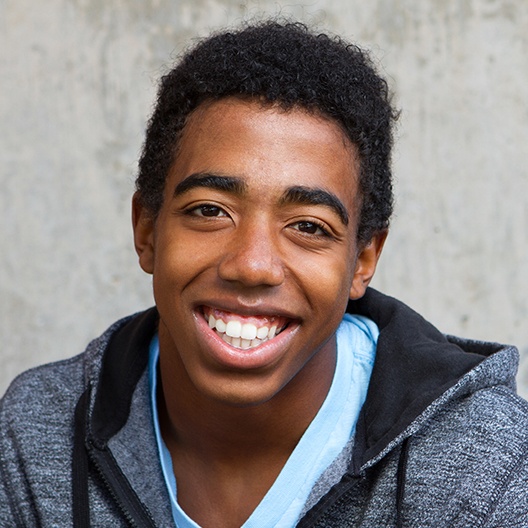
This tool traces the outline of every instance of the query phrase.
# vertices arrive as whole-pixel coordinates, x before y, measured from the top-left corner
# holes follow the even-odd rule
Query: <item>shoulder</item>
[[[486,522],[494,514],[499,514],[506,505],[505,497],[510,495],[512,489],[516,489],[515,502],[522,505],[521,510],[528,511],[528,489],[518,483],[528,481],[528,403],[507,386],[489,386],[450,402],[431,418],[425,426],[408,440],[405,504],[408,512],[418,514],[425,505],[432,516],[428,525],[422,517],[423,526],[436,526],[434,516],[441,512],[447,526],[487,526]],[[511,517],[506,526],[522,526]],[[524,516],[522,523],[528,521]]]
[[[473,458],[480,452],[478,459],[485,463],[486,455],[497,451],[503,459],[509,453],[514,457],[519,454],[519,450],[525,451],[528,440],[528,402],[516,394],[515,388],[509,377],[499,378],[506,369],[508,358],[508,350],[504,348],[503,353],[496,354],[479,365],[465,376],[449,396],[449,391],[431,406],[437,408],[425,425],[415,436],[417,440],[423,439],[446,445],[448,451],[457,450],[471,452]]]
[[[71,493],[70,481],[74,432],[74,419],[77,402],[89,383],[97,384],[104,352],[117,328],[126,322],[128,318],[114,324],[100,337],[92,341],[83,353],[69,359],[40,366],[24,372],[14,380],[0,401],[0,505],[0,526],[23,525],[34,526],[42,524],[58,526],[69,524]]]
[[[64,416],[73,411],[71,403],[76,402],[90,381],[97,380],[100,370],[104,352],[116,331],[130,320],[132,316],[120,320],[109,327],[102,335],[91,341],[84,352],[68,359],[39,366],[22,373],[13,381],[0,401],[0,427],[4,427],[8,421],[15,426],[19,423],[24,422],[35,424],[46,420],[58,414]]]
[[[34,368],[22,374],[15,379],[0,402],[0,456],[6,464],[8,459],[30,462],[45,461],[49,455],[53,458],[70,445],[73,432],[73,416],[76,403],[83,389],[84,381],[83,354],[70,359]]]
[[[40,423],[46,423],[53,420],[55,416],[62,415],[63,419],[67,416],[73,402],[77,400],[82,392],[89,369],[89,364],[94,361],[93,345],[97,340],[90,344],[85,352],[68,359],[42,365],[26,371],[15,378],[0,401],[0,432],[8,425],[21,430],[29,426],[34,427]]]
[[[116,329],[122,322],[118,321],[99,337],[91,341],[84,352],[69,359],[43,365],[29,370],[21,374],[13,381],[0,401],[0,451],[3,445],[4,453],[9,452],[9,446],[16,450],[17,457],[38,455],[39,450],[45,445],[59,445],[73,436],[73,419],[76,403],[90,380],[97,380],[104,351]]]
[[[417,426],[412,432],[413,442],[426,445],[445,445],[446,450],[478,450],[480,445],[486,452],[497,449],[504,453],[507,446],[524,446],[528,440],[528,402],[515,393],[515,378],[518,362],[518,353],[515,347],[494,344],[464,341],[464,345],[467,351],[481,350],[485,347],[495,351],[460,378],[458,382],[433,401],[430,405],[416,421]]]
[[[429,470],[431,480],[453,479],[453,475],[468,481],[468,485],[476,492],[480,481],[483,486],[482,492],[489,491],[495,480],[499,487],[509,478],[509,473],[528,452],[528,403],[517,395],[511,388],[504,386],[492,386],[477,391],[447,404],[433,416],[410,440],[409,447],[420,460],[421,470],[417,469],[424,477]]]
[[[455,439],[462,430],[467,435],[478,437],[493,443],[495,439],[503,437],[524,439],[528,438],[528,406],[528,402],[516,394],[515,390],[511,387],[502,385],[484,387],[446,403],[431,420],[431,426],[444,430]],[[465,442],[462,437],[458,440]]]
[[[48,403],[49,400],[59,403],[82,382],[83,372],[84,353],[68,359],[43,365],[27,370],[14,379],[1,399],[0,412],[2,416],[23,411],[30,411],[30,407],[34,406],[38,409],[44,402]]]

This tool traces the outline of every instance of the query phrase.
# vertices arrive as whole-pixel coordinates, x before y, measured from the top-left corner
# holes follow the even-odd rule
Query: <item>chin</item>
[[[247,408],[256,407],[265,404],[278,395],[281,391],[282,387],[256,381],[252,375],[250,379],[225,381],[219,386],[214,387],[210,382],[201,392],[208,397],[215,400],[219,403],[238,408]]]

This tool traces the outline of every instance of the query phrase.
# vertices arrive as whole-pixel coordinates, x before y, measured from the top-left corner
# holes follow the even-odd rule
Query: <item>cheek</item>
[[[332,315],[327,310],[335,310],[340,317],[339,312],[343,312],[348,301],[350,289],[353,277],[353,266],[348,264],[348,256],[343,255],[332,255],[332,258],[322,259],[316,259],[312,262],[304,258],[303,275],[302,280],[305,286],[304,288],[313,304],[313,308],[318,311],[326,311],[327,318]]]
[[[176,229],[173,233],[161,234],[155,241],[154,280],[157,275],[165,280],[170,280],[180,282],[186,277],[199,273],[202,269],[210,264],[216,254],[215,245],[203,240],[203,237],[184,234],[176,234]]]
[[[221,241],[222,237],[218,237],[218,243],[204,242],[202,237],[179,233],[175,235],[176,229],[160,234],[156,241],[156,246],[153,279],[153,288],[154,298],[160,312],[167,317],[182,319],[182,314],[186,312],[188,304],[193,302],[193,294],[195,295],[201,284],[201,290],[216,283],[216,270],[219,252],[217,246],[226,245]]]

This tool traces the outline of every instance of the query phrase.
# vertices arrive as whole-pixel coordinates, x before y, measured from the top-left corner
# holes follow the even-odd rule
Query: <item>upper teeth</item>
[[[258,327],[251,323],[242,323],[241,321],[234,319],[229,320],[227,323],[221,319],[217,319],[210,313],[208,320],[209,327],[215,329],[217,333],[221,336],[223,340],[236,347],[247,349],[255,347],[259,345],[264,341],[271,339],[276,335],[277,324],[270,327],[266,326]]]

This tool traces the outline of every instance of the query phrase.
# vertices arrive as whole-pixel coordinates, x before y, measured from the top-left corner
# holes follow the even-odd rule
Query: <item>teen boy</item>
[[[511,347],[447,338],[402,303],[368,288],[387,234],[392,205],[390,162],[392,111],[386,83],[377,75],[364,52],[337,39],[311,33],[300,25],[271,22],[211,37],[186,54],[161,83],[156,109],[149,123],[133,204],[134,240],[142,269],[152,275],[156,308],[114,324],[80,356],[28,372],[15,381],[2,401],[0,439],[0,526],[165,526],[192,527],[389,526],[438,527],[527,526],[527,405],[513,393],[517,351]]]

